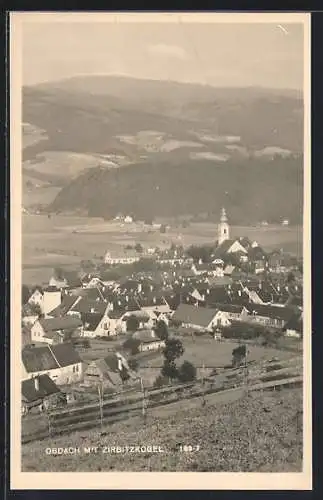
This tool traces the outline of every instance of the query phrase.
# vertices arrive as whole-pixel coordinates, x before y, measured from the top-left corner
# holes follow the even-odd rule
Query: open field
[[[302,466],[302,389],[284,389],[276,392],[251,394],[236,401],[217,400],[216,406],[208,401],[205,407],[191,407],[188,415],[186,406],[182,406],[176,413],[162,412],[158,407],[156,412],[150,412],[145,426],[140,416],[105,426],[103,436],[97,430],[75,432],[69,435],[23,445],[22,450],[22,471],[44,471],[48,472],[69,471],[156,471],[190,471],[293,472],[300,471]],[[104,453],[104,446],[160,446],[163,453]],[[44,451],[48,448],[68,447],[80,447],[80,454],[60,456],[49,456]],[[194,446],[194,452],[180,452],[180,444]],[[97,446],[97,453],[84,453],[84,447]]]
[[[194,340],[190,337],[181,338],[185,351],[182,357],[176,361],[178,366],[186,360],[194,364],[197,369],[197,378],[206,377],[216,368],[223,368],[231,364],[232,358],[232,350],[239,345],[237,342],[231,341],[220,342],[216,341],[212,338],[202,337],[196,337]],[[151,387],[159,374],[163,363],[163,356],[161,352],[150,352],[134,356],[138,358],[138,375],[141,376],[146,387]],[[87,349],[81,348],[77,348],[84,362],[91,362],[92,360],[102,358],[108,355],[111,349],[122,350],[122,345],[125,340],[125,336],[112,341],[90,340],[91,347]],[[296,354],[290,351],[254,345],[249,345],[249,350],[248,361],[253,362],[257,362],[270,359],[276,357],[280,360],[285,360],[293,358]]]
[[[157,246],[161,248],[169,246],[172,242],[186,246],[193,244],[211,244],[217,237],[217,225],[210,223],[192,224],[187,228],[172,227],[166,234],[162,234],[157,230],[153,230],[136,224],[124,225],[114,222],[104,222],[99,218],[93,218],[70,216],[60,216],[24,215],[22,220],[23,240],[23,281],[29,284],[47,282],[54,266],[75,266],[83,259],[101,258],[108,250],[123,254],[125,245],[133,245],[139,241],[144,247]],[[294,253],[301,254],[302,240],[302,232],[300,227],[267,226],[269,227],[232,227],[231,231],[232,237],[244,235],[256,240],[266,249],[281,248]]]
[[[183,356],[176,360],[177,367],[186,360],[192,363],[197,369],[197,378],[207,377],[216,368],[223,368],[231,364],[232,358],[232,350],[240,344],[233,342],[218,342],[211,338],[200,338],[195,338],[195,341],[190,338],[185,338],[181,339],[185,350]],[[159,374],[163,363],[163,357],[162,353],[156,353],[156,356],[148,356],[141,359],[139,363],[138,373],[143,379],[144,383],[148,386],[152,385]],[[291,358],[295,355],[291,352],[260,346],[249,346],[248,362],[259,361],[276,357],[282,360]]]

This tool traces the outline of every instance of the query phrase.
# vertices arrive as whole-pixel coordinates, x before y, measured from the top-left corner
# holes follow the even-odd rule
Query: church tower
[[[227,217],[226,212],[224,208],[222,208],[220,220],[220,222],[218,226],[218,244],[221,245],[224,241],[229,239],[229,226]]]

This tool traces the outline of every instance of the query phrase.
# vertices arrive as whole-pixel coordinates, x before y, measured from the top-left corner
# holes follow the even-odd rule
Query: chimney
[[[39,378],[37,375],[34,379],[34,383],[35,389],[38,393],[39,390]]]

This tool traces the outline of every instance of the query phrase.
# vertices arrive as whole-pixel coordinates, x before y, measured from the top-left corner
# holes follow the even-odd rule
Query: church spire
[[[228,219],[226,213],[225,208],[222,208],[221,213],[220,222],[218,226],[218,241],[219,245],[223,243],[223,241],[225,241],[229,239],[229,228]]]

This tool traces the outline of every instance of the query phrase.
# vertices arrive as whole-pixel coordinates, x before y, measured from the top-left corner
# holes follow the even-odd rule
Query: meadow
[[[187,400],[175,411],[158,408],[147,415],[146,426],[140,417],[134,417],[126,421],[107,425],[102,435],[99,430],[73,432],[69,435],[45,440],[22,446],[22,468],[24,472],[42,471],[51,472],[67,471],[84,472],[111,471],[139,471],[262,472],[301,472],[302,465],[302,389],[285,389],[280,391],[249,394],[235,401],[219,401],[215,404],[193,406],[187,411]],[[119,454],[103,453],[103,446],[160,446],[164,453],[123,453]],[[62,456],[46,455],[45,451],[47,447],[55,448],[67,446],[80,448],[80,454]],[[190,452],[181,451],[180,444],[189,444],[195,448]],[[84,447],[98,446],[97,453],[84,453]]]
[[[195,223],[186,228],[173,224],[165,235],[156,230],[137,224],[122,225],[118,222],[104,221],[100,218],[52,215],[49,219],[46,215],[22,215],[23,271],[23,282],[27,284],[39,284],[47,282],[54,266],[69,267],[76,267],[82,259],[101,259],[107,251],[123,254],[125,245],[133,245],[139,242],[146,248],[156,246],[160,248],[169,247],[171,243],[180,244],[184,246],[210,244],[217,239],[217,225],[213,223]],[[286,251],[300,255],[302,251],[302,231],[300,227],[266,226],[268,227],[231,227],[231,237],[247,236],[251,239],[256,241],[266,249],[282,248]]]

